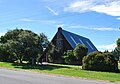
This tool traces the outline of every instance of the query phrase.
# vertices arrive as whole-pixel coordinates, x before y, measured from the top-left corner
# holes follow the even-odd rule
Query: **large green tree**
[[[39,35],[29,30],[17,29],[13,29],[15,30],[8,31],[5,35],[1,37],[1,42],[0,40],[1,45],[9,44],[8,45],[10,46],[6,46],[9,48],[9,53],[13,55],[15,55],[13,56],[17,58],[16,59],[20,61],[21,64],[23,60],[28,61],[33,64],[38,57],[43,51],[43,48],[47,46],[44,45],[49,43],[48,42],[47,36],[46,36],[42,33]]]

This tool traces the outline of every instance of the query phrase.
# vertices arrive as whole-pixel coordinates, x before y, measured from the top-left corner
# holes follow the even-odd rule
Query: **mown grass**
[[[45,73],[50,74],[56,74],[68,76],[80,77],[85,78],[91,79],[102,80],[113,82],[120,82],[120,73],[106,72],[99,72],[93,71],[81,70],[81,66],[75,66],[67,65],[53,64],[45,65],[35,66],[24,64],[16,64],[12,63],[0,62],[0,67],[14,69],[18,69],[27,70],[35,72]],[[119,68],[120,70],[120,66],[119,64]]]

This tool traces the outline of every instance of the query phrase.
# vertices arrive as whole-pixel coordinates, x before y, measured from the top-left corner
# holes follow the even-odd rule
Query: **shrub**
[[[97,52],[93,52],[83,58],[83,62],[82,69],[86,70],[101,71],[112,71],[110,72],[118,71],[118,64],[114,57],[111,53],[107,52],[103,52],[95,51]]]
[[[117,47],[113,50],[115,51],[112,51],[112,52],[114,56],[117,61],[120,61],[120,38],[118,38],[117,42],[116,40]]]
[[[88,49],[86,46],[79,44],[75,47],[75,49],[74,50],[70,50],[66,52],[64,52],[63,57],[66,64],[80,65],[82,64],[82,61],[83,57],[87,55]]]
[[[66,64],[74,64],[72,65],[77,64],[77,60],[75,56],[74,55],[73,51],[72,50],[70,51],[64,52],[63,57],[65,61]]]
[[[75,57],[76,57],[79,62],[80,66],[82,63],[82,61],[83,57],[87,55],[88,49],[86,46],[79,44],[78,44],[74,50],[73,52]]]
[[[46,52],[47,52],[48,58],[48,62],[55,63],[63,63],[63,60],[61,56],[62,54],[59,49],[57,49],[54,45],[50,44]]]
[[[116,47],[112,52],[112,53],[117,61],[119,61],[120,59],[120,47]]]
[[[59,54],[58,50],[55,49],[51,51],[48,56],[48,61],[54,63],[56,63],[56,60],[60,57]]]

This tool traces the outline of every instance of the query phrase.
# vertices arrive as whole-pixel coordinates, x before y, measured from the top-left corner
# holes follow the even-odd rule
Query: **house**
[[[62,29],[63,28],[59,27],[57,32],[53,38],[51,42],[56,48],[56,49],[60,50],[61,54],[61,55],[65,52],[69,50],[73,50],[76,46],[78,43],[85,45],[88,49],[88,54],[91,52],[97,51],[97,49],[89,39],[85,37],[72,33]],[[44,59],[44,61],[47,59],[45,53],[46,52],[44,52],[40,59],[40,60]],[[63,63],[63,60],[59,59],[55,62],[59,63]]]

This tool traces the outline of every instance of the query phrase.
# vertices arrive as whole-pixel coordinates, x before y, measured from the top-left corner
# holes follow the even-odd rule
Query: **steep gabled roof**
[[[78,43],[85,45],[87,48],[88,46],[88,53],[95,51],[97,51],[97,49],[89,39],[79,35],[66,31],[62,29],[61,30],[61,31],[63,35],[66,39],[73,49],[75,48]]]

